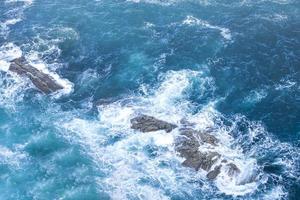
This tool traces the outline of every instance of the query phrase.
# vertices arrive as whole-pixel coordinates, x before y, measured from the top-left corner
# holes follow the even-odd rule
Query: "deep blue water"
[[[38,199],[170,199],[174,200],[193,199],[300,199],[300,193],[300,0],[136,0],[127,1],[109,0],[0,0],[0,199],[25,200]],[[230,179],[221,177],[214,181],[207,180],[203,172],[196,172],[181,165],[182,160],[174,150],[174,139],[179,132],[138,133],[130,129],[130,118],[138,113],[145,113],[176,124],[183,118],[196,123],[199,130],[212,129],[222,143],[218,150],[242,169],[241,177]],[[67,88],[61,93],[46,96],[37,91],[29,81],[8,71],[9,60],[24,55],[34,66],[56,74],[56,79]],[[247,184],[236,184],[252,174],[257,174],[255,181]],[[108,104],[96,106],[98,99],[112,99]]]

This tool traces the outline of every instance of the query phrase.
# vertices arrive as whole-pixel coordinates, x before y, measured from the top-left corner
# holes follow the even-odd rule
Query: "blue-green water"
[[[170,199],[174,200],[193,199],[300,199],[300,156],[300,2],[296,0],[135,0],[128,1],[105,0],[0,0],[0,199],[25,200],[38,199]],[[139,113],[144,113],[176,124],[183,118],[196,123],[199,130],[210,128],[222,144],[217,151],[222,152],[226,159],[234,161],[241,170],[241,176],[231,179],[222,176],[213,181],[207,180],[204,172],[196,172],[181,165],[182,160],[174,150],[174,139],[178,133],[175,129],[171,132],[139,133],[130,129],[130,118]],[[55,73],[57,80],[67,88],[61,93],[45,96],[38,92],[30,82],[8,71],[9,61],[22,55],[26,56],[33,66]],[[253,183],[237,184],[253,174],[257,175]],[[108,103],[95,107],[95,102],[100,99],[113,99]]]

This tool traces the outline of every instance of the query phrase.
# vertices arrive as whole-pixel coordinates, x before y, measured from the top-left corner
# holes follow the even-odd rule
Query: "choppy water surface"
[[[300,155],[300,2],[296,0],[141,0],[0,0],[0,199],[133,199],[267,199],[300,199]],[[177,129],[169,133],[162,132],[142,133],[130,129],[130,119],[139,113],[144,113],[172,123],[177,123],[183,118],[196,124],[198,130],[211,129],[222,144],[214,151],[221,152],[241,169],[241,175],[234,180],[222,175],[213,181],[207,180],[203,171],[196,172],[181,165],[183,160],[174,149],[174,141],[178,133]],[[66,88],[62,91],[48,97],[35,90],[31,82],[8,71],[9,61],[22,55],[36,68],[53,75],[56,80]],[[109,102],[95,107],[95,102],[100,99],[113,99]],[[257,177],[254,182],[239,184],[253,175]]]

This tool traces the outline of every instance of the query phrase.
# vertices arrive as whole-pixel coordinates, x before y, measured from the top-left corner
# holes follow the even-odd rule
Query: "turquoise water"
[[[174,200],[193,199],[300,199],[300,159],[299,154],[300,142],[300,2],[296,0],[239,0],[235,1],[219,0],[130,0],[126,1],[86,0],[0,0],[0,199],[25,200],[38,199],[170,199]],[[224,153],[226,159],[234,161],[241,170],[241,177],[231,179],[222,176],[214,181],[207,180],[203,171],[196,172],[181,165],[182,160],[174,150],[174,139],[179,131],[146,133],[139,133],[130,129],[130,119],[138,113],[144,113],[176,124],[184,118],[197,124],[199,130],[210,128],[222,144],[217,151]],[[22,55],[34,66],[51,74],[66,88],[62,91],[49,96],[41,95],[30,82],[8,71],[9,61]],[[253,183],[236,184],[255,174],[258,176]],[[112,99],[109,103],[96,106],[98,99]]]

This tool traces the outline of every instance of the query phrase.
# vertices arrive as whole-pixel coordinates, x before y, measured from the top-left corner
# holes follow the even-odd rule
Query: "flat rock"
[[[145,115],[140,115],[130,120],[131,122],[131,128],[143,132],[151,132],[155,131],[164,130],[167,132],[170,132],[177,127],[176,125],[160,120],[155,118],[151,116]]]
[[[28,77],[36,87],[44,93],[47,94],[63,89],[63,87],[56,82],[51,76],[42,72],[29,64],[24,57],[21,57],[16,59],[12,60],[10,65],[9,70],[18,74],[22,76]]]

